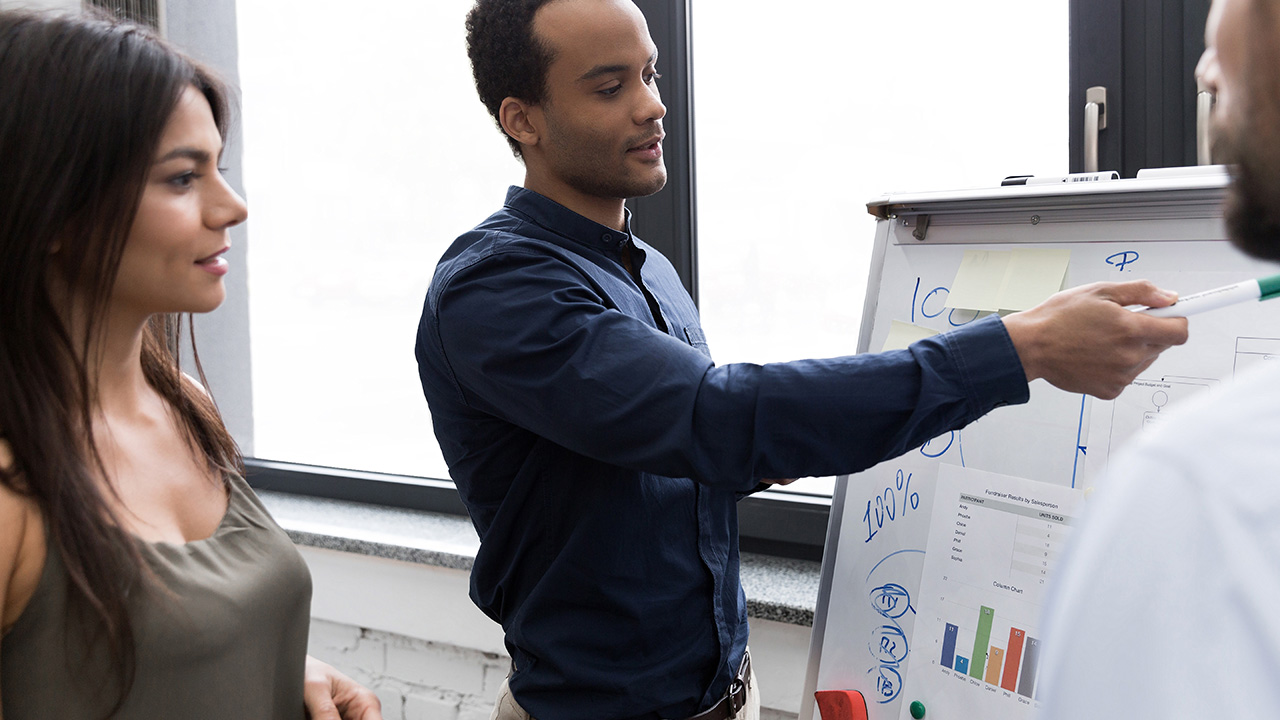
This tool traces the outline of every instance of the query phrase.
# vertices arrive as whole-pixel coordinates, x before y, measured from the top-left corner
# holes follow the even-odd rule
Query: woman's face
[[[220,305],[226,295],[222,277],[230,270],[223,254],[230,248],[229,229],[247,219],[246,203],[229,187],[217,165],[223,145],[208,102],[201,92],[191,85],[185,90],[167,124],[149,174],[135,220],[125,245],[111,300],[113,310],[145,317],[155,313],[208,312]]]

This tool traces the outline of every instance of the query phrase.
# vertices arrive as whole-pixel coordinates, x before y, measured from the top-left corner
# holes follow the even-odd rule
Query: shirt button
[[[602,236],[603,240],[607,242],[612,241],[613,238],[611,234],[607,233]]]

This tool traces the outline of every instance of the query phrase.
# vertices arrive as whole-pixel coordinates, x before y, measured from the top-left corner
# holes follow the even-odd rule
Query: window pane
[[[946,0],[900,0],[890,3],[852,3],[845,0],[799,3],[746,0],[728,3],[693,0],[699,284],[703,323],[718,363],[763,362],[852,354],[856,348],[875,227],[864,204],[887,191],[939,190],[998,185],[1003,177],[1016,174],[1065,175],[1068,165],[1068,0],[981,0],[964,4]],[[797,482],[789,488],[830,493],[831,480]]]
[[[237,4],[245,147],[245,182],[250,208],[249,280],[256,453],[261,458],[447,478],[418,382],[413,346],[420,309],[435,263],[452,240],[500,207],[507,185],[520,182],[524,174],[475,95],[466,54],[463,21],[472,0],[391,3],[363,9],[331,0],[299,4],[285,0],[256,0]]]

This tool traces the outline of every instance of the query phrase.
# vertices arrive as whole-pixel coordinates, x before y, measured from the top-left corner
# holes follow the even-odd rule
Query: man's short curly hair
[[[553,0],[478,0],[466,18],[468,52],[479,97],[502,131],[499,114],[504,98],[511,97],[533,104],[542,103],[546,90],[546,75],[553,58],[553,52],[533,35],[533,22],[536,11]],[[515,155],[521,157],[521,145],[503,131]]]

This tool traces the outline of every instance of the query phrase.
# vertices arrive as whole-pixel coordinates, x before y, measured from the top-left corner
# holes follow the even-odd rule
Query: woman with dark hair
[[[306,654],[311,583],[303,560],[242,479],[242,459],[211,398],[178,368],[179,315],[213,310],[223,301],[230,228],[246,220],[246,205],[226,183],[217,165],[227,128],[227,92],[209,72],[140,27],[101,18],[0,11],[0,718],[305,718],[380,718],[374,695]]]

